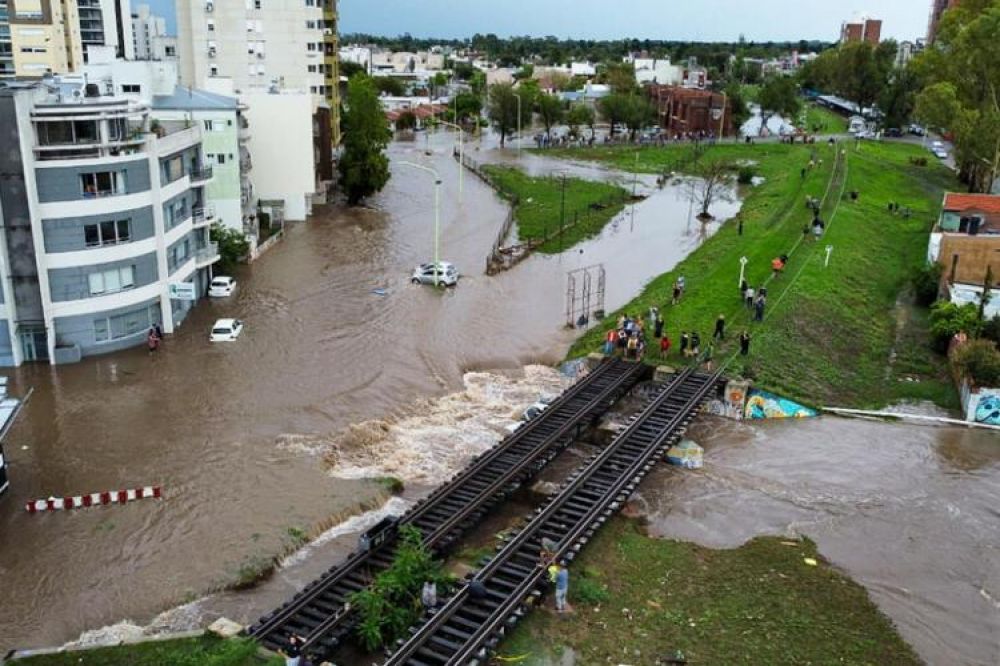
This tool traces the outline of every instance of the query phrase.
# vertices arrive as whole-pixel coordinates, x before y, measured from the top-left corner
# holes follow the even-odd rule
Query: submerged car
[[[412,284],[438,284],[446,286],[454,286],[460,277],[456,267],[452,263],[443,261],[426,263],[417,266],[414,271],[411,277]]]
[[[228,276],[216,276],[209,285],[208,295],[211,297],[226,297],[231,296],[236,287],[236,280]]]
[[[244,325],[242,321],[237,319],[220,319],[215,322],[212,328],[210,336],[210,342],[216,342],[235,341],[243,331]]]

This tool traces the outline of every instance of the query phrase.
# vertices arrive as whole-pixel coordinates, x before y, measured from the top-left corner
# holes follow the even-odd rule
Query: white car
[[[938,158],[943,160],[948,158],[948,152],[942,148],[937,148],[933,150],[933,154]]]
[[[459,276],[457,269],[451,262],[439,261],[436,265],[432,262],[419,265],[415,268],[411,278],[412,284],[440,284],[446,286],[453,286],[457,283]]]
[[[210,336],[210,342],[216,342],[235,341],[243,331],[244,325],[242,321],[237,319],[220,319],[215,322],[212,328]]]
[[[944,144],[940,141],[936,140],[931,143],[931,147],[932,151],[936,151],[944,148]]]
[[[217,276],[212,281],[207,294],[211,297],[229,297],[234,291],[237,284],[234,278],[227,276]]]

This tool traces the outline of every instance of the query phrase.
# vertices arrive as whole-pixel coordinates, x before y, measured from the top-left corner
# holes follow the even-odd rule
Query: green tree
[[[249,253],[250,248],[249,241],[243,233],[234,229],[226,227],[219,223],[213,223],[210,228],[210,240],[218,244],[220,260],[219,265],[220,270],[228,272]]]
[[[485,72],[477,69],[472,75],[469,80],[469,84],[475,94],[480,96],[486,90],[487,84],[486,76]]]
[[[532,102],[530,92],[521,90],[515,91],[511,84],[497,84],[490,87],[489,96],[488,115],[495,129],[500,135],[501,147],[505,146],[506,138],[518,128],[518,95],[521,96],[520,108],[521,112],[520,122],[523,127],[530,127]]]
[[[339,66],[341,75],[349,78],[358,73],[366,73],[364,67],[359,63],[348,61],[340,61]]]
[[[545,128],[546,134],[550,136],[552,127],[561,123],[565,115],[563,103],[559,98],[551,94],[543,93],[538,96],[536,101],[539,117],[542,123]]]
[[[383,93],[392,96],[403,96],[405,93],[405,87],[402,81],[397,78],[389,76],[377,76],[372,78],[375,88],[379,93]]]
[[[412,130],[416,127],[417,121],[416,117],[412,111],[408,110],[404,110],[400,114],[396,121],[396,129],[399,131],[403,131]]]
[[[725,90],[729,106],[729,113],[733,126],[738,131],[746,122],[750,116],[750,112],[748,102],[745,95],[743,86],[736,82],[732,82],[727,86]]]
[[[992,340],[984,339],[968,341],[957,349],[954,354],[954,363],[963,376],[969,377],[975,386],[984,387],[995,387],[1000,386],[1000,353]]]
[[[631,104],[629,94],[614,93],[599,100],[598,107],[602,116],[610,125],[610,132],[613,137],[616,126],[625,122],[629,115]]]
[[[967,0],[945,13],[938,36],[933,45],[918,57],[913,64],[926,80],[926,88],[917,96],[917,117],[939,128],[949,129],[954,138],[955,157],[962,178],[972,191],[988,192],[1000,171],[1000,51],[997,47],[997,36],[1000,32],[1000,0]]]
[[[341,185],[350,205],[356,205],[365,198],[381,190],[390,178],[388,157],[383,153],[391,137],[383,108],[371,79],[360,75],[355,75],[349,82],[341,121],[343,130],[343,153],[338,164]]]
[[[932,346],[941,353],[945,353],[953,336],[962,331],[971,338],[977,337],[980,329],[980,321],[976,305],[969,303],[959,306],[948,301],[939,301],[932,305],[930,315]]]
[[[481,111],[482,103],[480,97],[472,93],[461,93],[456,96],[453,106],[455,109],[449,108],[449,113],[454,114],[457,108],[457,119],[453,119],[454,122],[461,123],[465,122],[470,119],[477,119]]]
[[[573,106],[567,114],[566,119],[571,128],[571,132],[574,136],[578,135],[580,127],[585,126],[591,129],[591,136],[594,136],[595,113],[592,107],[582,103]]]
[[[513,78],[518,81],[524,80],[528,80],[532,79],[534,72],[534,65],[528,63],[523,65],[518,71],[513,74]]]
[[[649,99],[641,95],[629,95],[624,121],[630,132],[630,136],[634,140],[638,131],[652,123],[655,118],[655,110]]]
[[[885,127],[904,128],[910,121],[914,113],[917,92],[920,90],[919,81],[916,71],[910,68],[897,68],[893,72],[887,85],[880,95],[878,103],[879,108],[884,115],[884,123]]]
[[[788,119],[795,117],[801,106],[796,83],[792,77],[775,75],[768,78],[762,86],[759,95],[759,101],[763,123],[762,128],[766,126],[771,116],[778,114]]]
[[[635,73],[634,66],[630,63],[617,62],[604,65],[598,70],[598,82],[610,85],[613,93],[627,95],[637,90],[638,86],[635,77]]]
[[[447,74],[443,72],[437,72],[430,80],[430,85],[433,92],[432,96],[437,97],[437,92],[440,88],[448,85],[449,79]]]
[[[861,109],[873,108],[887,84],[897,50],[896,42],[890,40],[882,43],[876,47],[867,42],[851,42],[840,46],[837,51],[837,69],[835,75],[836,92],[846,98],[856,103]]]

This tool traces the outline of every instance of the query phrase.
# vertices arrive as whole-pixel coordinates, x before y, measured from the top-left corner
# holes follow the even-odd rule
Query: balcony
[[[249,140],[251,135],[249,125],[245,125],[241,123],[241,124],[238,130],[238,140],[241,142],[245,142]]]
[[[247,172],[253,169],[252,161],[249,155],[241,156],[239,163],[241,173],[242,172]]]
[[[220,259],[217,242],[208,242],[205,246],[196,250],[195,257],[196,267],[201,268],[210,265],[216,262]]]
[[[216,215],[214,206],[210,205],[198,208],[194,208],[192,213],[193,225],[195,228],[207,226],[214,222]]]
[[[192,185],[199,186],[204,185],[213,178],[213,171],[212,167],[203,167],[198,169],[194,169],[189,172],[189,177],[191,181]]]

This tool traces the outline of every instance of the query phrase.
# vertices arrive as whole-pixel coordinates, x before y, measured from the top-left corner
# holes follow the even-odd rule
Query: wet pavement
[[[83,631],[130,619],[143,624],[157,613],[232,581],[243,567],[289,549],[294,539],[288,528],[319,529],[366,508],[383,497],[379,485],[357,478],[383,468],[408,480],[427,484],[466,460],[459,454],[435,466],[381,465],[378,440],[357,424],[398,420],[426,409],[428,399],[467,388],[483,369],[518,370],[530,363],[556,364],[575,335],[563,329],[566,270],[602,261],[607,271],[607,309],[619,307],[649,279],[669,269],[717,227],[690,222],[688,201],[668,187],[609,225],[601,236],[559,256],[535,256],[498,277],[483,276],[486,253],[506,213],[505,206],[485,185],[466,173],[463,200],[457,201],[458,166],[451,156],[452,137],[444,133],[391,147],[393,179],[367,209],[320,208],[308,223],[291,225],[284,240],[253,265],[237,271],[239,287],[234,297],[200,305],[157,354],[134,350],[56,368],[28,366],[10,372],[13,393],[35,392],[6,443],[13,486],[0,502],[0,572],[5,598],[0,610],[0,648],[61,644]],[[464,276],[457,288],[441,292],[408,283],[414,264],[432,258],[433,194],[431,175],[399,164],[402,159],[436,167],[443,177],[441,257],[457,264]],[[22,504],[31,499],[156,484],[164,486],[165,500],[46,515],[26,515]],[[211,346],[206,339],[211,322],[226,315],[244,319],[248,327],[237,343]],[[244,620],[266,610],[272,600],[248,601]],[[473,413],[490,392],[474,392],[461,408]],[[324,556],[288,585],[303,583],[311,569],[323,570],[333,563]],[[500,437],[476,439],[470,451]],[[417,446],[426,432],[409,437]],[[274,598],[291,588],[278,586]]]
[[[805,535],[815,540],[822,555],[868,589],[873,599],[929,664],[995,665],[1000,662],[1000,536],[997,503],[1000,492],[1000,443],[995,432],[957,428],[899,425],[831,418],[748,425],[715,418],[704,418],[687,433],[706,449],[704,469],[694,472],[659,466],[644,482],[639,503],[648,515],[652,535],[692,541],[714,548],[736,547],[757,535]]]

